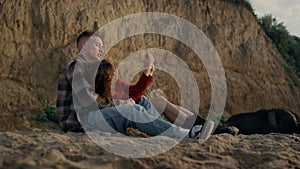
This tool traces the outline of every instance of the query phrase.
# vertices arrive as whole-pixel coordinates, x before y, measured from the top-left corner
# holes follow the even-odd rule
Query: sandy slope
[[[38,129],[34,131],[4,131],[0,133],[0,168],[90,168],[111,169],[115,168],[120,169],[127,168],[176,168],[180,169],[201,168],[294,168],[300,168],[300,135],[269,134],[267,135],[241,135],[235,136],[224,134],[212,137],[202,145],[193,140],[185,140],[170,150],[157,156],[146,158],[127,158],[118,156],[108,152],[97,145],[84,133],[79,134],[73,133],[60,134],[55,130],[42,130]]]

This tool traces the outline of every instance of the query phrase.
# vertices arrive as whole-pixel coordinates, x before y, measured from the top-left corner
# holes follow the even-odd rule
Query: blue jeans
[[[138,104],[127,104],[119,106],[106,108],[96,111],[90,112],[87,117],[87,123],[92,127],[101,131],[114,133],[119,132],[125,133],[127,128],[130,127],[135,128],[151,136],[163,135],[174,138],[179,138],[178,133],[180,127],[170,123],[166,121],[161,118],[159,112],[154,108],[152,104],[146,97],[142,97],[138,102]]]

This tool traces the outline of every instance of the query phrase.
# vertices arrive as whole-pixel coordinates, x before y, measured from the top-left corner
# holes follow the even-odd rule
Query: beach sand
[[[237,168],[300,168],[300,135],[271,134],[263,135],[239,135],[235,136],[227,134],[223,134],[211,136],[206,142],[200,144],[195,140],[187,139],[183,140],[177,145],[168,151],[155,156],[144,158],[132,158],[119,156],[106,151],[95,143],[84,133],[68,133],[60,134],[57,130],[41,129],[34,129],[30,131],[4,131],[0,132],[0,168],[70,168],[125,169],[131,169],[164,168],[180,169],[203,168],[228,168],[232,169]],[[164,137],[162,137],[156,142],[164,141]]]

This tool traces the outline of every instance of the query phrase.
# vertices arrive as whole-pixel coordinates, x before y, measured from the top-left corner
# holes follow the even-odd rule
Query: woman
[[[113,65],[108,61],[104,59],[101,62],[98,69],[95,80],[95,91],[98,95],[97,101],[101,114],[104,118],[99,118],[99,112],[91,112],[88,118],[89,123],[93,126],[103,131],[115,132],[113,130],[120,132],[125,132],[128,127],[133,127],[152,136],[161,134],[166,136],[178,138],[182,138],[187,136],[190,138],[197,138],[201,131],[203,125],[196,125],[191,128],[191,130],[185,129],[170,123],[166,121],[161,118],[154,115],[155,114],[159,114],[152,106],[152,105],[145,97],[141,97],[138,101],[139,105],[133,102],[119,106],[114,106],[113,99],[111,92],[111,84],[114,73],[114,69]],[[206,136],[201,136],[205,138],[211,133],[207,133]],[[108,125],[106,127],[103,119]],[[212,126],[208,126],[209,128],[214,127]]]
[[[106,60],[102,61],[99,67],[95,82],[99,84],[95,88],[96,93],[104,98],[98,98],[100,108],[105,106],[106,104],[113,105],[113,101],[119,105],[119,103],[138,103],[145,91],[147,87],[151,84],[152,80],[152,75],[154,71],[153,66],[153,62],[154,60],[151,54],[146,54],[145,64],[144,62],[146,68],[141,77],[137,83],[133,85],[129,85],[119,78],[114,85],[114,91],[111,91],[111,85],[112,79],[114,75],[114,69],[113,64]],[[185,109],[171,103],[166,99],[162,96],[158,96],[160,97],[151,98],[150,101],[159,112],[166,117],[167,120],[179,126],[182,126],[186,128],[191,128],[192,126],[188,126],[187,122],[188,123],[192,124],[193,117],[196,117],[193,113]],[[197,123],[205,124],[203,123],[206,121],[199,117],[197,120]]]

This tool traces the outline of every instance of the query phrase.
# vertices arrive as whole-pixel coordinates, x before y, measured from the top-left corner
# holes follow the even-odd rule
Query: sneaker
[[[202,143],[208,139],[212,134],[214,127],[214,122],[212,121],[206,121],[200,134],[198,139],[199,143]]]
[[[202,127],[202,125],[196,125],[192,127],[189,132],[189,138],[197,138],[200,134]]]
[[[194,138],[198,139],[201,143],[205,141],[211,136],[214,126],[214,122],[212,121],[207,121],[203,126],[201,125],[196,125],[191,128],[189,132],[189,136],[190,138]]]

